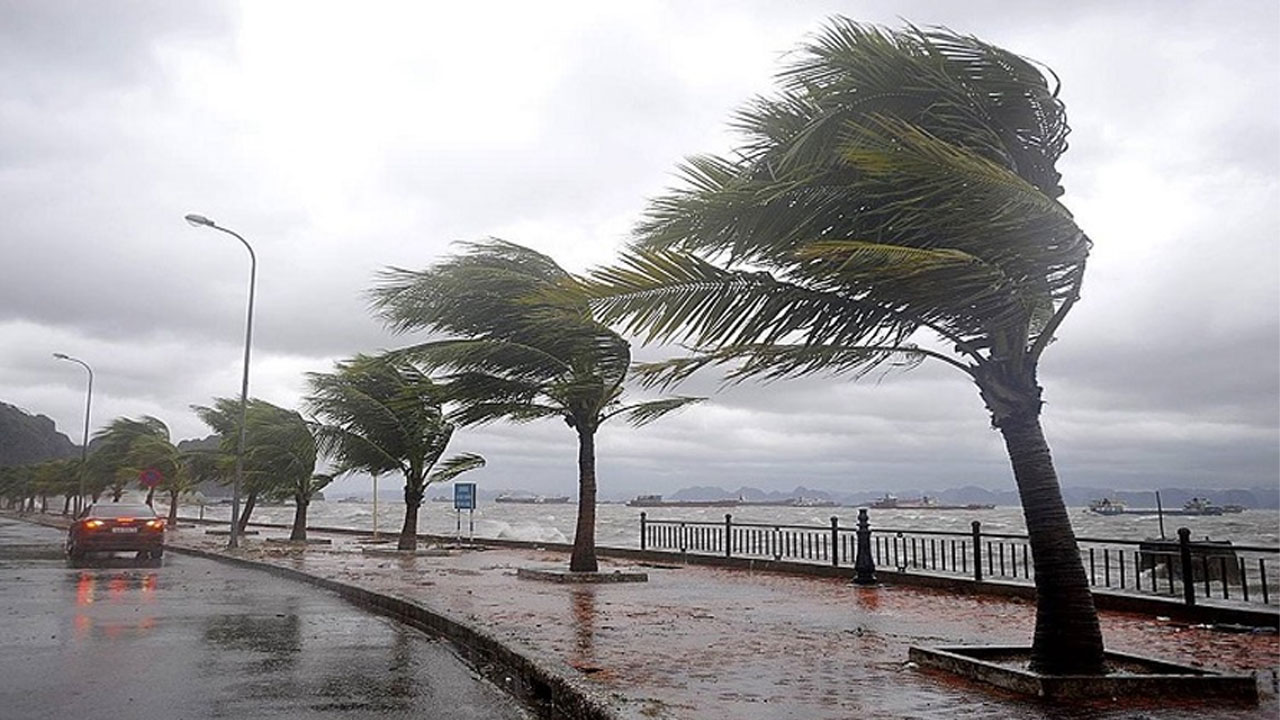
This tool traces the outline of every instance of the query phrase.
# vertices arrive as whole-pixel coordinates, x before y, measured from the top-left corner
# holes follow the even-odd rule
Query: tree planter
[[[1130,699],[1173,699],[1196,700],[1219,698],[1254,704],[1258,701],[1257,685],[1253,676],[1225,674],[1141,656],[1109,651],[1104,653],[1105,661],[1113,672],[1101,675],[1047,675],[1026,670],[1032,653],[1028,646],[949,646],[932,648],[910,647],[909,658],[920,666],[940,670],[1016,692],[1052,700],[1073,700],[1119,698]]]
[[[518,568],[517,577],[521,579],[570,584],[594,584],[640,582],[648,582],[648,576],[646,572],[617,570],[610,572],[576,572],[562,569],[534,568]]]

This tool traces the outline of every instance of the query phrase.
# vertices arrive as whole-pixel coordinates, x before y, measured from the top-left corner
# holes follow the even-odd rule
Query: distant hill
[[[15,406],[0,402],[0,467],[30,464],[47,460],[78,457],[81,449],[64,434],[57,431],[54,421],[43,415],[32,415]]]
[[[799,497],[822,500],[833,500],[845,506],[866,505],[888,494],[903,498],[918,498],[926,494],[944,504],[993,504],[999,506],[1019,506],[1021,501],[1015,489],[992,490],[971,486],[941,490],[922,490],[905,486],[872,491],[838,492],[809,489],[801,485],[790,491],[768,491],[746,486],[731,491],[715,486],[694,486],[680,489],[666,497],[672,500],[699,501],[734,499],[765,501]],[[1215,504],[1271,509],[1280,508],[1280,487],[1257,487],[1245,489],[1164,488],[1159,490],[1162,504],[1167,508],[1178,508],[1194,497],[1207,499]],[[1064,487],[1062,493],[1067,505],[1073,507],[1087,506],[1093,500],[1108,498],[1121,501],[1132,507],[1156,507],[1155,492],[1092,487]]]

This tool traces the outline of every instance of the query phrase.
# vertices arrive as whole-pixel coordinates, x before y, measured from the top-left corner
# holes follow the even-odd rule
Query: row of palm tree
[[[288,478],[304,520],[317,451],[334,459],[334,471],[403,474],[407,513],[399,547],[415,547],[417,512],[427,484],[479,466],[484,460],[470,453],[439,462],[456,426],[559,418],[577,434],[579,506],[570,570],[595,571],[595,434],[612,417],[641,425],[699,400],[680,396],[625,405],[622,391],[633,364],[625,332],[648,342],[679,342],[687,355],[638,367],[639,379],[650,387],[672,387],[703,368],[722,366],[731,382],[824,373],[856,378],[878,368],[908,369],[926,361],[942,362],[974,383],[1007,447],[1030,535],[1038,602],[1032,666],[1045,673],[1100,672],[1103,660],[1100,626],[1040,421],[1039,360],[1079,295],[1090,242],[1062,204],[1056,161],[1066,149],[1065,109],[1041,70],[1024,58],[976,39],[941,30],[890,31],[838,18],[806,43],[781,74],[778,94],[753,100],[734,121],[746,139],[731,155],[694,157],[684,167],[684,186],[652,201],[633,243],[617,264],[575,278],[542,253],[502,240],[478,242],[424,270],[387,269],[369,294],[373,311],[394,333],[429,332],[429,338],[376,357],[356,356],[329,374],[312,374],[307,407],[319,420],[270,413],[255,400],[260,449],[246,453],[251,501],[270,486],[266,468]],[[224,438],[235,437],[230,403],[196,410]],[[155,463],[172,460],[155,434]]]

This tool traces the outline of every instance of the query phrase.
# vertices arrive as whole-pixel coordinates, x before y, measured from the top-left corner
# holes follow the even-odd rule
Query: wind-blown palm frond
[[[671,413],[702,402],[706,399],[701,397],[678,396],[639,403],[618,408],[608,417],[622,416],[630,425],[640,427],[661,418]]]
[[[465,453],[437,462],[436,469],[430,474],[430,483],[441,483],[448,482],[462,473],[483,467],[486,461],[482,456],[471,453]]]

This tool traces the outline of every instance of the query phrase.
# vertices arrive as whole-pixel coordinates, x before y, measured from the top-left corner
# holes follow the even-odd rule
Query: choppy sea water
[[[449,503],[425,502],[419,513],[419,533],[449,535],[456,533],[460,518],[462,535],[467,535],[474,520],[474,537],[571,543],[576,519],[576,504],[532,505],[482,502],[473,514],[455,512]],[[856,525],[857,507],[828,507],[810,508],[751,506],[728,508],[634,508],[619,504],[602,504],[597,507],[597,544],[605,546],[634,548],[638,546],[640,512],[646,512],[649,519],[724,522],[726,512],[732,514],[733,521],[829,527],[833,516],[843,528]],[[989,510],[869,510],[872,528],[970,532],[972,521],[980,521],[983,532],[1025,534],[1025,524],[1020,507],[999,507]],[[1189,527],[1193,539],[1231,540],[1234,544],[1276,547],[1280,542],[1280,511],[1254,509],[1218,516],[1165,516],[1164,535],[1175,539],[1179,527]],[[1101,516],[1079,507],[1069,510],[1077,536],[1084,538],[1138,540],[1161,536],[1159,518],[1154,515]],[[371,500],[355,502],[318,501],[310,506],[308,520],[311,526],[338,527],[373,531],[376,508]],[[403,524],[404,504],[380,501],[377,505],[377,530],[386,533],[397,533]],[[250,521],[292,523],[293,506],[259,506]],[[230,518],[229,505],[205,506],[204,518]],[[197,515],[197,509],[189,506],[182,509],[182,515]]]

